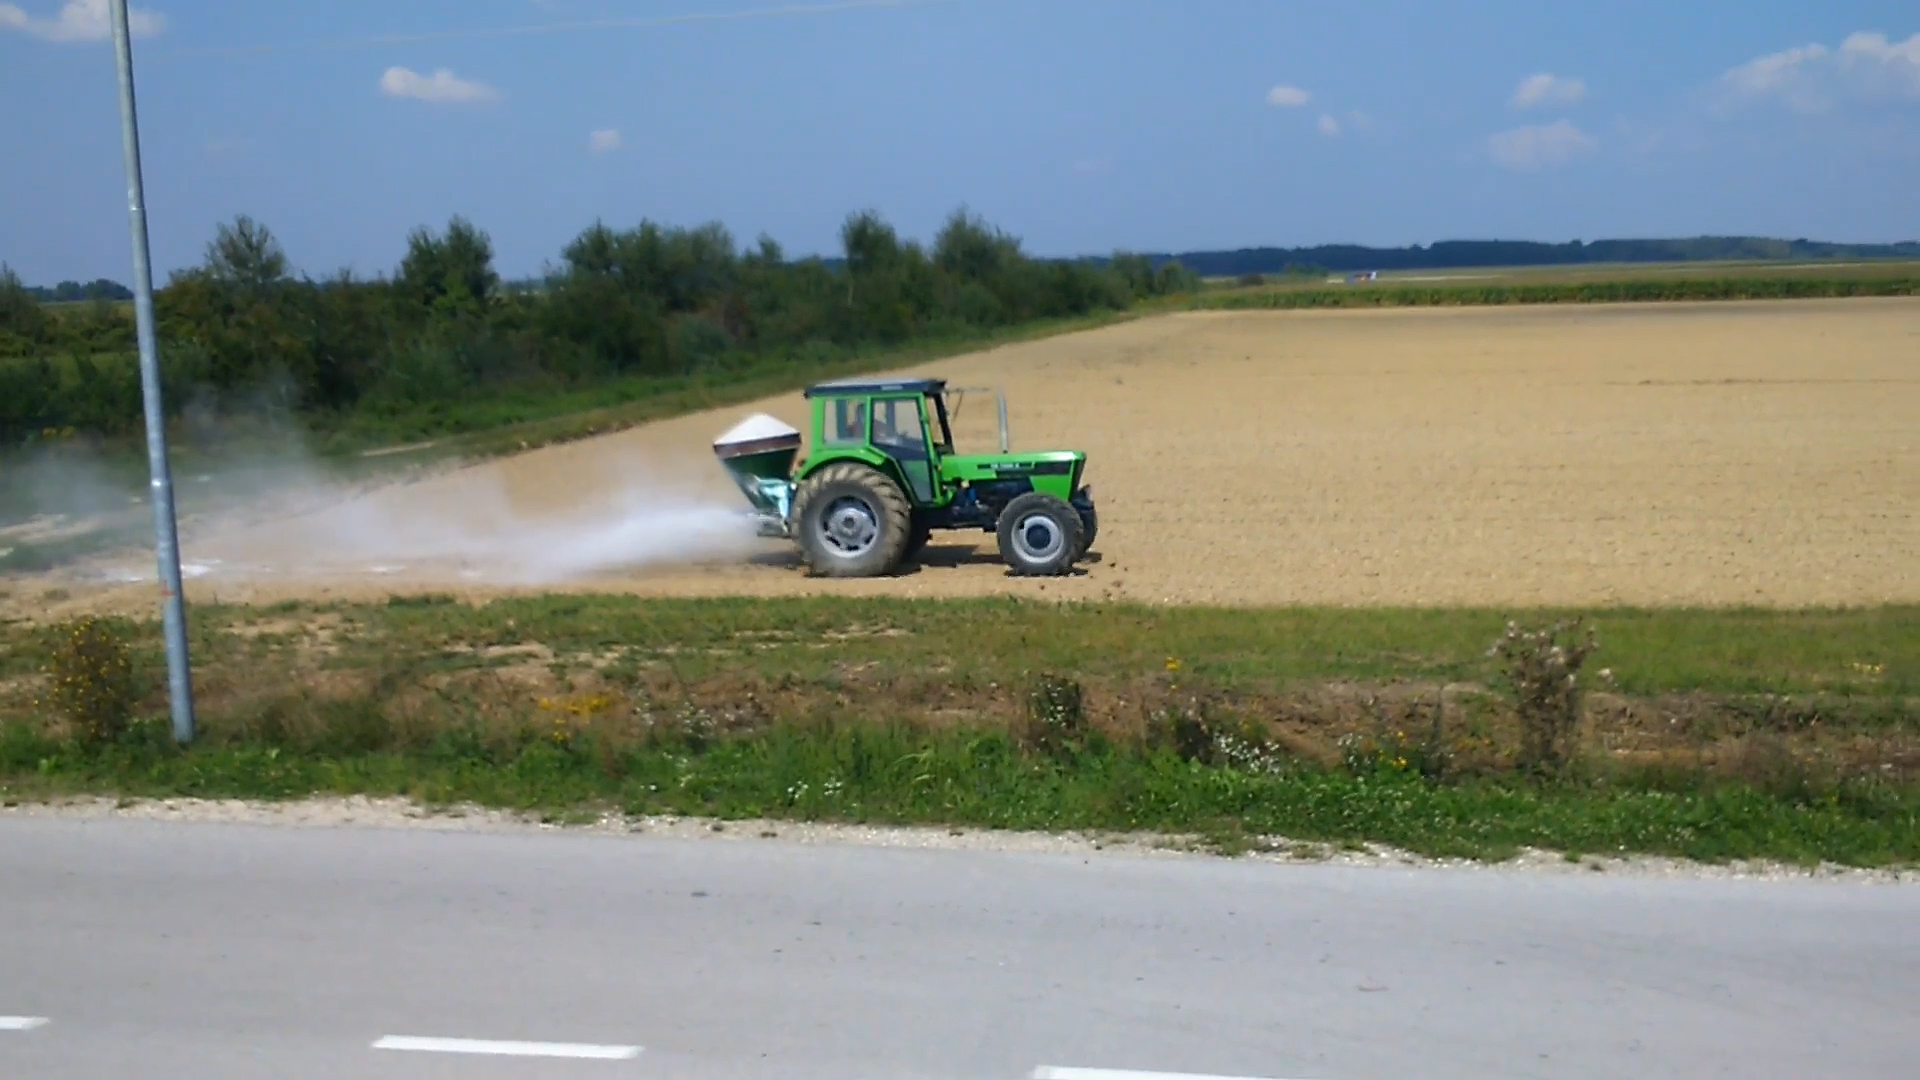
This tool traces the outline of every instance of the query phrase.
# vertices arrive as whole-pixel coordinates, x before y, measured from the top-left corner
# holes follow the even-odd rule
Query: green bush
[[[1582,638],[1573,636],[1582,628],[1579,620],[1557,622],[1546,628],[1528,630],[1511,621],[1488,653],[1501,660],[1504,679],[1514,696],[1514,704],[1521,731],[1520,766],[1537,771],[1558,771],[1572,761],[1581,713],[1580,668],[1599,645],[1590,626]]]
[[[1153,710],[1148,717],[1145,733],[1146,744],[1150,749],[1171,751],[1183,761],[1211,764],[1216,756],[1216,735],[1202,704],[1194,702],[1168,704]]]
[[[126,636],[120,628],[98,617],[88,616],[55,626],[45,668],[48,684],[43,704],[64,719],[75,738],[96,745],[116,742],[124,735],[138,702],[133,666]]]
[[[1086,747],[1088,731],[1082,686],[1073,679],[1051,674],[1042,674],[1029,695],[1027,716],[1022,742],[1030,750],[1057,760],[1069,758]]]
[[[674,320],[671,333],[671,343],[677,367],[682,373],[692,373],[709,367],[732,348],[733,342],[722,327],[707,317],[699,315],[687,315]]]

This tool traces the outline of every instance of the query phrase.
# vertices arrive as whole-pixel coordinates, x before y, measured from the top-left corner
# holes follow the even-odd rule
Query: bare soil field
[[[745,415],[763,410],[805,428],[800,394],[534,451],[371,493],[317,513],[187,532],[190,601],[369,596],[427,590],[470,596],[565,589],[680,595],[768,595],[810,592],[897,596],[1011,595],[1239,605],[1841,605],[1920,601],[1920,298],[1799,302],[1177,314],[993,350],[920,368],[962,384],[1005,387],[1016,448],[1083,447],[1103,518],[1095,560],[1075,577],[1043,581],[1008,578],[986,533],[938,534],[919,565],[890,580],[809,580],[783,544],[744,537],[732,513],[745,505],[709,452],[710,439]],[[152,610],[151,562],[138,555],[0,583],[15,618],[82,607]],[[972,397],[962,412],[961,445],[991,445],[992,400]]]

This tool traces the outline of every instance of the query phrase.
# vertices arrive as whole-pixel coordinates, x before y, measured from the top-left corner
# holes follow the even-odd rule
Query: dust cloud
[[[631,571],[651,566],[744,558],[752,549],[755,531],[746,510],[685,494],[669,477],[650,471],[615,488],[597,491],[564,513],[527,512],[498,479],[474,472],[356,492],[325,480],[309,480],[286,487],[278,497],[306,509],[271,522],[240,524],[230,520],[205,522],[182,546],[186,557],[212,577],[242,580],[365,577],[494,585],[560,585],[607,572]]]
[[[29,448],[0,455],[0,561],[19,552],[37,552],[68,548],[102,534],[124,532],[150,520],[145,493],[145,481],[85,445]]]
[[[172,456],[183,576],[194,579],[258,582],[344,578],[401,583],[438,582],[504,586],[561,585],[608,572],[629,572],[659,565],[738,560],[752,552],[756,534],[744,500],[718,498],[708,472],[720,469],[711,457],[687,455],[657,462],[636,455],[613,474],[573,478],[557,501],[549,484],[512,484],[491,464],[402,467],[385,458],[341,458],[316,454],[297,425],[267,424],[253,411],[242,417],[197,416]],[[104,450],[75,444],[18,456],[0,472],[0,548],[93,536],[107,551],[90,560],[79,576],[128,583],[155,580],[145,459],[134,447]]]

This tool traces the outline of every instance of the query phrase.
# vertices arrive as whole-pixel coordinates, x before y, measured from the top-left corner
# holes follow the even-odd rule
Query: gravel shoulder
[[[1490,873],[1567,875],[1602,874],[1644,878],[1846,882],[1893,885],[1920,884],[1920,867],[1864,869],[1825,863],[1812,867],[1756,860],[1712,864],[1658,856],[1583,856],[1573,861],[1556,852],[1528,848],[1503,862],[1430,858],[1376,843],[1347,848],[1270,836],[1244,854],[1228,856],[1207,850],[1199,837],[1137,833],[1131,834],[1017,832],[968,828],[881,826],[748,819],[734,820],[617,814],[563,821],[471,805],[428,807],[405,799],[350,796],[271,802],[246,800],[70,798],[0,807],[0,822],[10,818],[116,819],[307,828],[413,829],[452,832],[561,832],[624,836],[640,835],[722,843],[761,843],[987,851],[1111,858],[1232,858],[1280,863],[1317,863],[1353,867],[1448,869]]]

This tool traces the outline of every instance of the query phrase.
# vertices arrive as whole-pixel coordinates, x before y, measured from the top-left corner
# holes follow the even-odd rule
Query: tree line
[[[98,300],[113,301],[131,301],[134,295],[132,290],[119,282],[103,278],[84,283],[68,280],[62,281],[53,287],[27,286],[25,290],[37,300],[52,303],[75,303]]]
[[[200,265],[172,274],[154,298],[164,383],[172,408],[190,400],[271,394],[277,402],[321,421],[357,412],[398,413],[445,406],[475,394],[563,389],[615,378],[716,374],[768,362],[816,363],[862,348],[894,346],[929,337],[963,337],[1032,321],[1125,309],[1145,298],[1194,290],[1199,280],[1179,263],[1123,253],[1103,260],[1043,260],[1026,255],[1018,240],[963,209],[950,216],[929,245],[903,238],[876,212],[854,213],[843,222],[839,259],[790,259],[770,237],[744,248],[718,223],[679,228],[646,221],[625,230],[595,222],[564,248],[557,268],[526,287],[508,287],[497,274],[489,234],[457,215],[443,229],[415,228],[393,273],[369,278],[344,271],[318,279],[298,273],[269,227],[244,215],[218,227]],[[112,435],[137,429],[140,413],[134,334],[129,312],[105,298],[50,310],[10,269],[0,268],[0,444],[11,445],[66,428]]]
[[[1237,277],[1275,274],[1304,277],[1347,271],[1551,266],[1602,263],[1642,263],[1708,261],[1859,259],[1920,259],[1920,241],[1877,244],[1856,244],[1796,239],[1703,236],[1694,238],[1578,240],[1561,243],[1495,240],[1463,240],[1395,247],[1331,244],[1297,248],[1263,247],[1146,255],[1153,268],[1176,261],[1195,273],[1212,277]],[[66,280],[53,287],[27,286],[28,293],[41,301],[131,300],[132,291],[118,282],[102,278],[86,284]],[[822,258],[823,267],[843,269],[845,257]]]
[[[1148,256],[1155,264],[1175,259],[1199,275],[1221,277],[1323,270],[1331,272],[1571,265],[1585,264],[1771,260],[1872,259],[1920,259],[1920,241],[1883,244],[1849,244],[1807,240],[1709,236],[1665,239],[1622,239],[1558,243],[1492,240],[1464,240],[1385,248],[1340,243],[1298,248],[1267,247]]]

